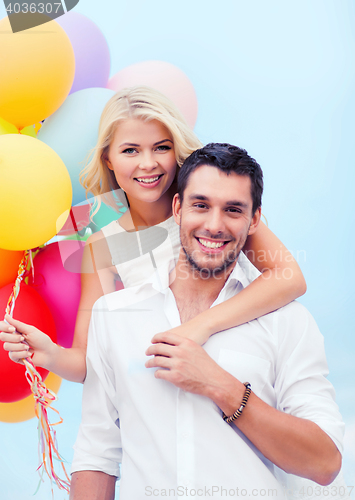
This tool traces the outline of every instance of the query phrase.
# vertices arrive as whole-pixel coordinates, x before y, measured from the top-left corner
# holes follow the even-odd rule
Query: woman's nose
[[[140,164],[140,168],[147,170],[151,170],[157,167],[157,162],[155,159],[153,154],[148,152],[143,154],[141,160]]]

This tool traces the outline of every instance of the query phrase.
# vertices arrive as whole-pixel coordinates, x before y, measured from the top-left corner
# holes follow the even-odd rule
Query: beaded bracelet
[[[243,409],[246,405],[250,395],[251,391],[251,384],[248,382],[244,382],[244,384],[246,388],[240,407],[236,410],[234,414],[228,417],[223,411],[223,419],[228,423],[230,423],[234,421],[240,417],[242,413]]]

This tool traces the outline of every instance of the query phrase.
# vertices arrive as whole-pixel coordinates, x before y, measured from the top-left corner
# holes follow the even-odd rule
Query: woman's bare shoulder
[[[105,236],[101,230],[91,234],[85,243],[84,256],[85,260],[94,264],[96,270],[106,269],[112,267],[112,259],[109,247]]]

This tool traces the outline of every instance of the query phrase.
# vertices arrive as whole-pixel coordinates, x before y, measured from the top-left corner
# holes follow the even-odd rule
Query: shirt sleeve
[[[313,421],[333,440],[340,452],[342,452],[343,446],[344,424],[335,400],[335,392],[331,383],[327,380],[328,370],[324,347],[324,339],[310,313],[300,303],[294,302],[287,307],[287,315],[281,308],[276,319],[279,338],[279,344],[278,361],[276,367],[275,392],[277,396],[277,409],[295,416]]]
[[[87,470],[101,471],[119,478],[119,464],[122,458],[121,434],[119,427],[119,416],[114,404],[115,398],[115,382],[113,370],[108,361],[107,350],[105,343],[105,336],[104,311],[95,310],[94,306],[88,334],[87,359],[87,373],[83,389],[82,412],[82,418],[77,439],[74,448],[74,457],[70,473]]]

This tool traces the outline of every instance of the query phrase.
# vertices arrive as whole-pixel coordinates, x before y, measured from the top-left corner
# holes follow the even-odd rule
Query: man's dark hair
[[[181,202],[183,201],[183,195],[186,188],[190,175],[199,167],[204,165],[216,167],[228,175],[232,172],[244,176],[249,176],[251,183],[251,194],[253,202],[252,212],[254,216],[255,211],[261,206],[261,201],[263,189],[263,174],[260,165],[252,158],[248,155],[247,151],[236,146],[225,143],[211,143],[195,151],[186,159],[179,172],[178,179],[178,192]]]

